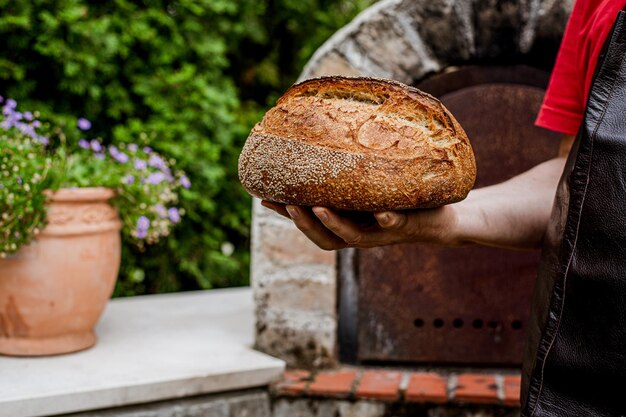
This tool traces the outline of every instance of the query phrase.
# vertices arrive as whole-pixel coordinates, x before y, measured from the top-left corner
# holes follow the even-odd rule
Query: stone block
[[[422,44],[428,48],[437,59],[443,62],[448,62],[452,56],[457,60],[468,59],[475,50],[474,39],[475,31],[472,20],[471,7],[467,7],[468,0],[459,0],[452,2],[445,0],[433,0],[429,1],[402,1],[394,11],[397,19],[406,21],[419,35]],[[417,73],[415,78],[420,78]]]
[[[429,409],[426,415],[428,417],[520,417],[520,411],[516,410],[497,408],[487,408],[465,407],[441,406]],[[411,414],[406,414],[406,416],[413,415]]]
[[[335,51],[333,51],[323,56],[320,60],[315,62],[315,65],[304,70],[300,80],[301,81],[305,79],[331,75],[350,76],[360,76],[364,74],[352,65],[343,55]]]
[[[381,417],[385,415],[386,408],[385,404],[376,402],[364,401],[351,402],[347,401],[333,400],[319,401],[315,400],[301,399],[292,400],[288,399],[279,399],[273,404],[272,417],[326,417],[330,416],[337,417]]]
[[[522,29],[524,25],[523,18],[522,7],[519,0],[482,0],[484,1],[474,3],[475,38],[477,58],[497,58],[506,62],[506,60],[520,55],[519,42]]]
[[[263,391],[239,397],[232,397],[229,401],[229,413],[228,417],[271,417],[269,395],[267,391]]]
[[[285,279],[276,279],[270,280],[255,286],[255,298],[258,310],[270,307],[277,310],[296,311],[308,311],[333,315],[336,313],[336,287],[334,283],[323,280],[299,277],[288,277]]]
[[[538,40],[543,41],[550,39],[556,42],[559,42],[564,33],[565,27],[574,4],[574,0],[563,0],[559,1],[549,0],[543,0],[538,2],[536,14],[537,21],[535,26]]]
[[[362,60],[369,60],[389,73],[392,78],[409,84],[429,73],[438,71],[442,68],[438,55],[447,49],[450,42],[448,38],[458,38],[457,31],[449,31],[449,19],[440,19],[441,16],[453,15],[448,1],[447,10],[442,7],[436,9],[436,13],[423,18],[421,12],[428,5],[436,1],[421,3],[417,2],[402,2],[398,5],[385,10],[362,26],[359,31],[354,33],[352,37],[358,44],[357,50],[363,55]],[[424,36],[433,26],[439,42],[433,47]],[[458,49],[467,53],[467,47]]]
[[[142,404],[132,406],[93,411],[68,415],[72,417],[200,417],[270,417],[270,404],[269,395],[266,391],[258,390],[235,392],[218,395],[210,395],[191,398]]]
[[[306,368],[321,368],[334,366],[337,362],[336,349],[336,340],[337,324],[336,317],[324,314],[288,311],[276,311],[267,309],[258,312],[257,319],[256,348],[268,354],[281,358],[291,367]]]
[[[258,226],[255,231],[255,256],[265,259],[278,268],[290,265],[313,264],[334,265],[336,257],[336,253],[331,251],[325,251],[319,248],[314,244],[290,222],[259,220]]]

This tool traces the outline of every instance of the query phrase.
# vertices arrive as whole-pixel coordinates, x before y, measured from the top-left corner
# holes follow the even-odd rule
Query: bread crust
[[[282,203],[309,206],[325,206],[343,210],[374,211],[437,207],[462,200],[474,184],[476,171],[473,153],[465,132],[445,107],[435,98],[414,88],[395,81],[360,77],[323,77],[302,82],[291,87],[266,114],[262,121],[254,127],[241,153],[239,161],[239,178],[245,189],[256,197]]]

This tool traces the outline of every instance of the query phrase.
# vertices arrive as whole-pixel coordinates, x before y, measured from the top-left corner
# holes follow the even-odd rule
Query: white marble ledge
[[[282,373],[285,365],[282,361],[251,349],[253,343],[254,327],[252,294],[250,288],[239,288],[116,299],[110,302],[97,328],[98,342],[94,348],[73,354],[41,358],[15,358],[0,356],[0,417],[26,417],[45,416],[177,398],[201,394],[242,389],[267,385]]]

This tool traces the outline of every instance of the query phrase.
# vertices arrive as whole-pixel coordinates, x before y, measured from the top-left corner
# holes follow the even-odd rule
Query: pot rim
[[[115,191],[113,189],[104,187],[68,187],[66,188],[62,188],[56,191],[47,190],[43,193],[48,197],[50,202],[71,202],[94,201],[105,201],[110,199],[115,196]]]

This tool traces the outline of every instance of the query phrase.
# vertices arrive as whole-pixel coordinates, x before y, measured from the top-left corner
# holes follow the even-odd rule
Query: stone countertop
[[[82,352],[52,357],[34,358],[16,358],[0,356],[0,417],[25,417],[44,416],[191,396],[201,394],[265,386],[280,376],[284,368],[282,361],[253,350],[254,321],[252,296],[250,288],[238,288],[115,299],[110,302],[96,330],[98,341],[95,347]]]

